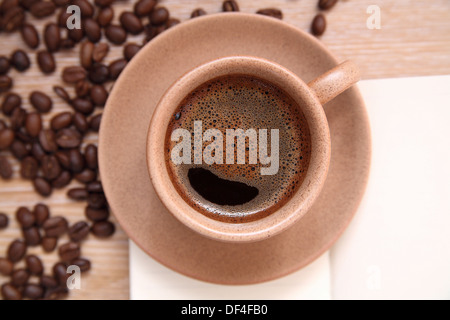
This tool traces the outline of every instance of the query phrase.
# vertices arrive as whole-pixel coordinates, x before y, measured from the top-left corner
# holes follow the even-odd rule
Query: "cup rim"
[[[285,230],[305,215],[319,194],[325,181],[330,160],[330,135],[327,121],[324,110],[317,97],[303,81],[290,71],[280,65],[262,58],[251,56],[232,56],[218,59],[205,63],[188,72],[178,79],[163,95],[157,105],[148,128],[146,156],[148,172],[153,186],[160,200],[170,213],[186,226],[202,235],[212,239],[230,242],[249,242],[262,240],[275,235]],[[262,79],[282,88],[298,105],[301,101],[302,109],[309,126],[312,146],[309,166],[303,182],[289,200],[280,208],[268,216],[254,221],[242,223],[233,223],[221,222],[207,217],[190,206],[181,196],[175,188],[169,175],[164,154],[164,148],[167,126],[176,109],[184,98],[199,86],[204,83],[215,78],[230,74],[241,74],[253,76]]]

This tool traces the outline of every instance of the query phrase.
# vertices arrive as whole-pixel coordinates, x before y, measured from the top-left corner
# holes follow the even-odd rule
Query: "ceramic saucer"
[[[295,225],[286,231],[269,239],[253,243],[241,244],[224,243],[208,239],[185,227],[168,212],[157,197],[150,181],[146,165],[146,138],[148,127],[154,108],[165,91],[182,75],[200,64],[223,56],[246,55],[257,56],[271,60],[291,70],[307,83],[336,65],[337,61],[319,41],[288,24],[273,18],[239,13],[226,13],[197,18],[181,24],[163,33],[146,45],[132,60],[123,72],[112,90],[103,116],[100,134],[99,150],[100,170],[104,189],[113,213],[129,237],[149,255],[166,266],[185,275],[204,281],[225,284],[248,284],[266,281],[286,275],[299,269],[312,261],[326,251],[338,238],[352,219],[365,190],[369,172],[371,147],[369,124],[363,101],[355,86],[324,106],[330,128],[332,148],[331,164],[324,188],[311,210]]]

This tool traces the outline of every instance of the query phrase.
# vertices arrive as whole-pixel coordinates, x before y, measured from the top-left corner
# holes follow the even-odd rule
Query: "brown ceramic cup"
[[[189,228],[205,236],[216,240],[236,242],[245,242],[262,240],[284,231],[294,224],[306,214],[318,196],[326,179],[329,165],[331,144],[328,123],[322,105],[331,100],[359,80],[359,71],[352,62],[346,61],[307,84],[296,75],[282,66],[261,58],[244,56],[237,56],[218,59],[202,65],[184,75],[169,88],[158,103],[149,126],[147,144],[147,164],[151,180],[158,196],[169,212]],[[237,74],[252,76],[267,81],[282,89],[300,106],[309,126],[311,141],[311,149],[310,162],[303,182],[289,200],[276,211],[261,219],[244,223],[230,223],[211,219],[191,207],[178,193],[170,178],[165,158],[165,138],[170,119],[179,105],[186,96],[207,81],[223,76]]]

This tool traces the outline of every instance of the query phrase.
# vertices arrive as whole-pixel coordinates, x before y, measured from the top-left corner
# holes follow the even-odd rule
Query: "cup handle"
[[[360,73],[358,67],[351,61],[347,60],[330,70],[320,76],[314,80],[308,83],[308,85],[316,95],[322,105],[333,99],[341,93],[349,88],[358,81],[360,80]]]

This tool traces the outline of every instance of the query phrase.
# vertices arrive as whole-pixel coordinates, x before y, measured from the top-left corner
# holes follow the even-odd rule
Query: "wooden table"
[[[360,66],[364,79],[411,76],[450,74],[450,0],[402,0],[398,1],[378,0],[341,0],[333,9],[325,13],[328,24],[327,30],[321,39],[325,45],[329,47],[339,60],[352,59]],[[70,299],[127,299],[129,295],[128,252],[128,238],[119,227],[112,239],[98,240],[91,235],[82,248],[82,255],[90,259],[93,264],[92,270],[82,276],[81,290],[73,290],[70,294]],[[63,215],[72,223],[82,219],[85,204],[72,201],[66,197],[66,190],[55,191],[50,198],[42,198],[35,193],[30,183],[19,178],[18,165],[14,160],[14,178],[9,181],[0,180],[0,211],[9,214],[11,224],[9,228],[0,232],[0,257],[4,254],[8,245],[12,240],[21,236],[14,214],[19,205],[30,207],[39,202],[44,202],[51,207],[52,215]],[[52,86],[61,82],[60,73],[63,67],[78,63],[78,51],[72,52],[60,52],[56,55],[58,67],[57,71],[49,76],[42,76],[36,65],[34,52],[30,56],[33,65],[28,71],[22,74],[12,71],[15,82],[14,91],[22,95],[25,109],[31,109],[27,97],[32,90],[42,90],[54,99],[54,107],[51,114],[45,115],[44,119],[46,123],[52,115],[68,108],[52,91]],[[283,10],[285,21],[305,31],[309,31],[311,20],[318,11],[315,0],[239,0],[241,11],[251,13],[265,7],[277,7]],[[161,4],[167,6],[173,16],[183,21],[188,19],[193,9],[201,7],[209,13],[219,12],[221,8],[221,0],[161,0]],[[8,35],[0,34],[0,55],[8,55],[16,48],[25,48],[18,33]],[[381,10],[381,29],[369,30],[366,25],[368,5],[377,4]],[[57,259],[55,254],[43,254],[35,247],[28,252],[42,254],[44,261],[47,273]],[[134,1],[121,1],[113,5],[117,13],[123,10],[131,10]],[[113,47],[105,61],[109,62],[121,56],[121,47]],[[36,20],[29,18],[40,32],[47,21],[55,19]],[[97,143],[97,135],[91,134],[85,141]],[[7,279],[0,276],[0,284]],[[70,187],[78,185],[73,182]],[[135,37],[129,41],[140,39]]]

